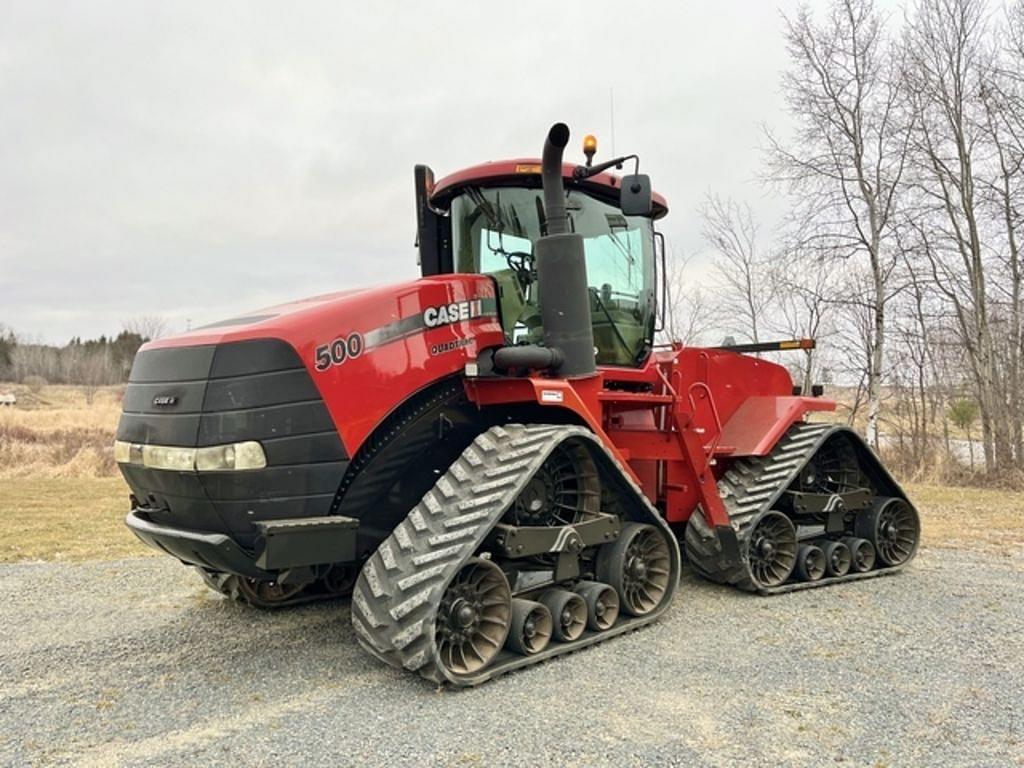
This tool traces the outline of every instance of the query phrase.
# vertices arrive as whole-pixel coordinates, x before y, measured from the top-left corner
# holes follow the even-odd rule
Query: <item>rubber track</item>
[[[910,560],[898,566],[879,568],[863,573],[853,573],[838,577],[828,577],[812,582],[789,582],[774,588],[761,587],[754,582],[747,566],[746,545],[753,526],[762,513],[772,508],[776,501],[798,477],[801,470],[829,437],[844,431],[859,441],[859,436],[847,427],[839,425],[800,423],[793,425],[768,456],[742,458],[735,462],[718,481],[718,490],[739,539],[743,567],[727,573],[715,570],[714,563],[719,553],[719,543],[699,510],[692,515],[685,534],[685,544],[688,561],[700,575],[717,582],[732,584],[742,589],[764,595],[771,595],[891,574],[900,571]]]
[[[363,566],[352,596],[352,619],[358,641],[372,655],[392,666],[412,671],[433,682],[474,685],[509,671],[581,648],[655,620],[670,605],[678,580],[679,557],[677,545],[666,524],[593,434],[578,426],[509,426],[492,428],[476,438]],[[526,657],[503,651],[490,666],[473,675],[452,676],[438,660],[435,639],[435,618],[444,590],[459,570],[479,549],[484,539],[555,447],[569,438],[586,442],[606,474],[615,468],[635,498],[631,518],[659,526],[669,542],[673,565],[671,588],[656,611],[640,619],[624,618],[606,632],[586,634],[575,642],[553,643],[543,653]]]

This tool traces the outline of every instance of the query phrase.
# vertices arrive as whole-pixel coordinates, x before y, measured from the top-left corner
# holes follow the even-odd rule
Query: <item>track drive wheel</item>
[[[903,499],[896,497],[879,497],[875,501],[871,509],[860,514],[856,522],[856,535],[866,539],[874,546],[877,560],[885,566],[899,566],[909,561],[916,553],[920,536],[920,522],[916,509]]]
[[[634,616],[644,616],[655,610],[661,603],[668,589],[671,575],[669,546],[662,533],[652,525],[629,523],[624,526],[619,537],[615,542],[602,546],[597,553],[596,575],[599,580],[607,583],[619,594],[622,612]]]
[[[538,471],[534,474],[505,514],[506,521],[513,525],[532,526],[556,526],[569,525],[599,511],[601,491],[597,468],[591,455],[582,443],[570,440],[556,447]]]
[[[505,574],[494,562],[485,559],[471,558],[455,575],[442,597],[435,623],[435,640],[440,661],[451,674],[464,675],[479,671],[493,661],[505,643],[510,630],[512,615],[511,591]]]
[[[749,537],[748,559],[750,575],[755,585],[761,588],[772,588],[782,585],[792,573],[797,561],[797,541],[795,528],[790,518],[778,511],[770,510],[763,513],[753,528]]]

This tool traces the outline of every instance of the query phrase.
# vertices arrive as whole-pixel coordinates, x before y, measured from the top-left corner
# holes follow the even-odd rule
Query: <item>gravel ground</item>
[[[192,573],[164,557],[73,565],[35,564],[0,566],[0,628],[0,762],[4,765],[456,765],[681,765],[1024,766],[1024,553],[1001,558],[966,552],[925,550],[905,574],[832,588],[761,599],[685,577],[679,596],[667,616],[651,627],[468,691],[442,691],[377,664],[355,644],[347,604],[335,602],[274,613],[257,613],[207,592]]]

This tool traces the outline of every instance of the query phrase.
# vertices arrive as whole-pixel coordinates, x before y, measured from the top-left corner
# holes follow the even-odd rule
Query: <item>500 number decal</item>
[[[361,334],[354,332],[345,337],[338,337],[330,343],[317,347],[315,353],[315,367],[317,371],[324,371],[335,365],[340,365],[349,359],[354,359],[360,356],[364,349],[364,341]]]

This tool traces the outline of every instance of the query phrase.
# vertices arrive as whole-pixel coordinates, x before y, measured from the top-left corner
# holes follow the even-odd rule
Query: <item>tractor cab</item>
[[[480,164],[434,182],[432,172],[425,165],[416,167],[418,242],[422,274],[471,273],[490,275],[497,284],[502,324],[509,344],[537,344],[544,341],[534,249],[537,240],[548,233],[539,159],[523,159]],[[562,165],[568,231],[583,236],[591,324],[599,365],[640,366],[652,348],[657,313],[656,238],[654,221],[667,213],[665,200],[647,191],[647,205],[622,207],[621,179],[588,166]]]

